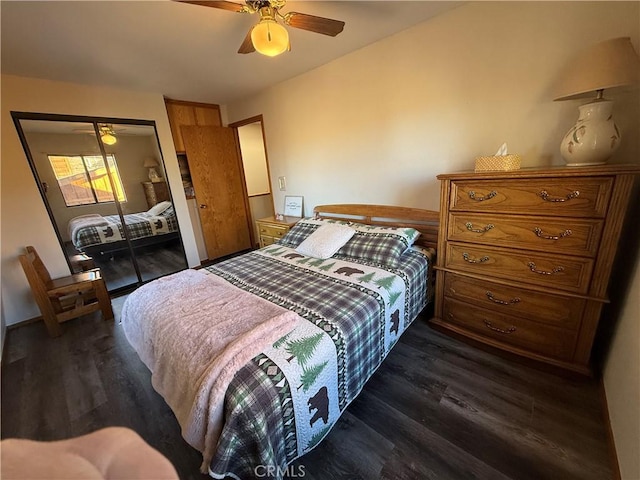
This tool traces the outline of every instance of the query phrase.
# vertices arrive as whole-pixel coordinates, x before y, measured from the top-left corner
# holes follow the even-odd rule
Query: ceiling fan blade
[[[243,12],[246,7],[244,4],[239,4],[234,2],[221,0],[222,1],[203,1],[181,0],[174,0],[181,3],[185,3],[226,10],[241,13],[239,12]]]
[[[253,26],[248,32],[246,36],[237,53],[244,54],[251,53],[255,51],[254,45],[253,45],[251,37],[251,33],[253,29]]]
[[[290,12],[285,15],[285,23],[292,27],[310,31],[331,36],[335,36],[342,32],[345,24],[345,22],[296,12]]]

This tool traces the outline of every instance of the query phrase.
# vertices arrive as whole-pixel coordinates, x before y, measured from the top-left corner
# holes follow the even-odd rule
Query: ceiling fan
[[[289,39],[287,31],[279,22],[292,27],[330,36],[336,36],[343,30],[345,22],[297,12],[280,13],[287,0],[245,0],[244,4],[228,1],[205,1],[175,0],[181,3],[193,4],[202,6],[222,9],[239,13],[259,13],[260,21],[250,29],[237,53],[246,54],[256,51],[268,56],[276,56],[290,49]]]
[[[127,129],[123,127],[115,127],[111,124],[98,123],[98,129],[100,137],[103,143],[107,145],[114,145],[117,141],[116,134]],[[73,132],[84,133],[95,135],[95,130],[92,128],[86,128],[81,128],[73,129]]]

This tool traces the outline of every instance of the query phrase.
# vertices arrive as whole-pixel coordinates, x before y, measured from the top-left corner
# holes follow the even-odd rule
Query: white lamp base
[[[162,179],[155,168],[156,167],[150,167],[149,170],[149,175],[148,175],[151,182],[158,182],[162,181]]]
[[[613,120],[612,115],[613,102],[605,99],[599,99],[579,107],[579,117],[576,123],[567,133],[562,140],[560,148],[562,156],[565,160],[567,166],[577,166],[600,165],[605,164],[619,146],[621,137],[618,129]]]
[[[607,161],[601,161],[601,162],[581,163],[565,163],[566,166],[572,167],[591,166],[603,165],[607,164]]]

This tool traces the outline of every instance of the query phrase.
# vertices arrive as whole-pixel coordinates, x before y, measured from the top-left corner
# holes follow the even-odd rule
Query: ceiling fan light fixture
[[[251,32],[251,41],[256,51],[264,55],[272,57],[276,56],[289,49],[289,38],[287,30],[281,25],[271,18],[262,18],[258,24],[254,26]]]
[[[113,129],[110,125],[104,125],[99,127],[100,131],[100,137],[102,142],[106,145],[112,145],[116,143],[117,139],[115,135],[115,131]]]

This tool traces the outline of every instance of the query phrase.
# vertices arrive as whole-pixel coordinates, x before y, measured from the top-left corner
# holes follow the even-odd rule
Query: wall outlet
[[[286,191],[286,180],[285,176],[282,176],[278,177],[278,182],[279,190],[282,191]]]

